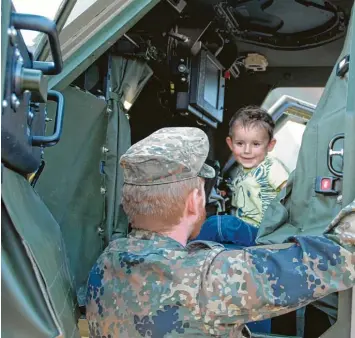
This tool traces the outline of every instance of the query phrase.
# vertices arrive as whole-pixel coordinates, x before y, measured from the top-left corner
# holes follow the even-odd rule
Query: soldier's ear
[[[186,204],[188,213],[190,215],[198,215],[199,213],[199,208],[201,201],[201,194],[199,190],[200,189],[194,188],[189,194],[187,198]]]

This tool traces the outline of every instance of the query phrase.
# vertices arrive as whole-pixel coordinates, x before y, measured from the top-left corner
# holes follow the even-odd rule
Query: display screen
[[[213,107],[217,109],[218,108],[219,86],[220,71],[214,63],[208,56],[206,59],[205,77],[204,90],[204,100],[210,104]]]

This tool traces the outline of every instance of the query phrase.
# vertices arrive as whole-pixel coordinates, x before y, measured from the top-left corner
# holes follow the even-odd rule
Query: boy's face
[[[269,135],[266,129],[259,126],[250,126],[245,128],[241,123],[234,123],[232,138],[228,136],[226,140],[228,145],[234,156],[237,162],[247,169],[255,168],[264,160],[268,152],[274,148],[276,141],[275,139],[270,140]]]

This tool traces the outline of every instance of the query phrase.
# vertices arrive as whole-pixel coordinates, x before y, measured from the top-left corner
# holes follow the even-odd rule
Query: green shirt
[[[268,155],[256,168],[248,169],[240,169],[233,180],[231,188],[233,192],[231,204],[235,209],[235,216],[243,220],[248,223],[259,226],[264,215],[265,210],[280,191],[280,186],[288,180],[289,173],[285,166],[277,159]]]

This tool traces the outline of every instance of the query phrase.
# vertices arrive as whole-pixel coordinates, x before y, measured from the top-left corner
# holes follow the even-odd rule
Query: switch
[[[339,191],[335,188],[336,182],[340,179],[337,177],[319,177],[319,175],[316,179],[315,190],[316,193],[320,193],[326,195],[335,195],[339,194]]]

